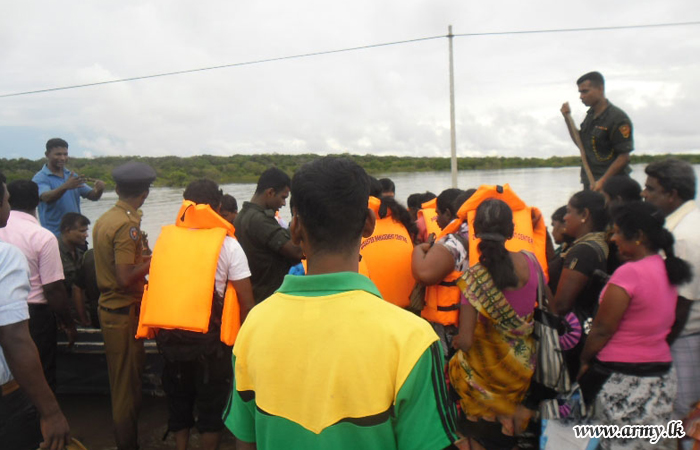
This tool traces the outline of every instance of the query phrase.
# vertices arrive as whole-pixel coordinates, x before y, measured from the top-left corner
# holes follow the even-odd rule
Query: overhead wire
[[[441,35],[367,45],[278,57],[198,68],[111,80],[35,90],[5,94],[0,94],[0,98],[5,98],[89,87],[171,76],[229,68],[238,67],[305,58],[391,46],[408,44],[452,37],[471,37],[554,33],[583,32],[651,28],[700,25],[700,21],[689,22],[669,23],[634,25],[591,27],[560,29],[527,30],[513,31],[466,33]]]

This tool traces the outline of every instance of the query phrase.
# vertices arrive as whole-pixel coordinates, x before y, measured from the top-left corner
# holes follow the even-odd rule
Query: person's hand
[[[71,442],[70,433],[70,429],[67,421],[62,412],[59,410],[45,417],[40,417],[40,427],[44,441],[40,445],[40,449],[63,450],[67,444]]]
[[[83,185],[85,181],[84,177],[80,176],[74,172],[72,172],[68,179],[64,182],[63,186],[68,190],[74,189],[79,187]]]
[[[528,426],[529,422],[536,412],[522,405],[517,405],[513,418],[514,422],[514,429],[516,434],[520,434],[524,432]]]
[[[426,253],[430,250],[431,246],[429,243],[421,243],[414,248],[417,249],[424,254],[428,254]]]
[[[68,343],[68,348],[72,348],[76,340],[77,336],[77,331],[74,323],[69,323],[71,324],[65,325],[65,324],[61,326],[61,328],[65,333],[67,337]]]
[[[571,113],[571,110],[568,102],[564,102],[560,110],[563,115],[565,116]]]
[[[457,441],[452,444],[460,450],[471,450],[470,441],[470,439],[466,437],[460,437]]]
[[[101,180],[96,180],[94,183],[94,187],[95,191],[99,192],[103,192],[105,185],[105,183]]]
[[[602,192],[603,188],[604,181],[601,179],[599,180],[597,180],[591,188],[593,191],[598,192]]]
[[[79,314],[79,318],[77,322],[80,326],[87,327],[91,326],[91,322],[85,311],[83,311],[82,314]]]
[[[451,344],[453,348],[457,350],[468,351],[469,347],[468,343],[466,341],[466,337],[465,337],[458,333],[459,334],[457,334],[453,336]]]

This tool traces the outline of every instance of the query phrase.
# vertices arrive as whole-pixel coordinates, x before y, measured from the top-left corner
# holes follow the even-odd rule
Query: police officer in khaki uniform
[[[143,341],[135,338],[138,321],[138,307],[142,297],[145,281],[150,265],[150,258],[142,255],[143,246],[140,228],[141,218],[137,211],[143,204],[149,193],[149,187],[156,177],[155,171],[148,165],[136,162],[129,162],[114,169],[112,173],[119,199],[116,205],[102,215],[93,226],[93,242],[97,278],[100,294],[98,312],[103,335],[111,390],[112,411],[117,449],[138,449],[137,428],[138,417],[141,401],[141,380],[145,357]]]

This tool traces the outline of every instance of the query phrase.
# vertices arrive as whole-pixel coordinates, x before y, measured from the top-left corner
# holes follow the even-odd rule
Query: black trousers
[[[29,304],[29,310],[30,318],[28,323],[30,334],[37,348],[46,380],[50,388],[55,392],[57,383],[56,378],[57,335],[57,327],[55,315],[46,304]]]
[[[4,449],[21,450],[34,450],[38,448],[43,439],[40,428],[39,415],[36,409],[22,389],[19,389],[6,396],[0,398],[0,447]]]

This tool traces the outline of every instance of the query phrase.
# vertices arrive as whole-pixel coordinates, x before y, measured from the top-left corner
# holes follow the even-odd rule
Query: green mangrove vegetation
[[[290,155],[278,154],[259,154],[253,155],[214,156],[204,155],[181,158],[173,156],[161,157],[120,157],[70,158],[68,167],[81,175],[105,181],[108,188],[114,185],[111,172],[114,167],[133,159],[150,164],[157,171],[158,177],[154,185],[159,186],[183,187],[193,180],[204,177],[214,180],[220,184],[256,182],[260,174],[269,167],[275,166],[292,175],[301,165],[320,156],[313,154]],[[450,171],[450,159],[442,157],[407,157],[343,154],[358,163],[373,175],[403,172]],[[576,156],[555,156],[547,158],[496,157],[458,157],[458,170],[491,170],[521,168],[557,167],[578,166],[581,160]],[[30,179],[44,165],[44,160],[14,159],[0,158],[0,169],[10,181],[17,179]],[[632,163],[646,163],[671,156],[688,161],[692,164],[700,164],[700,154],[666,155],[638,155],[632,154]]]

